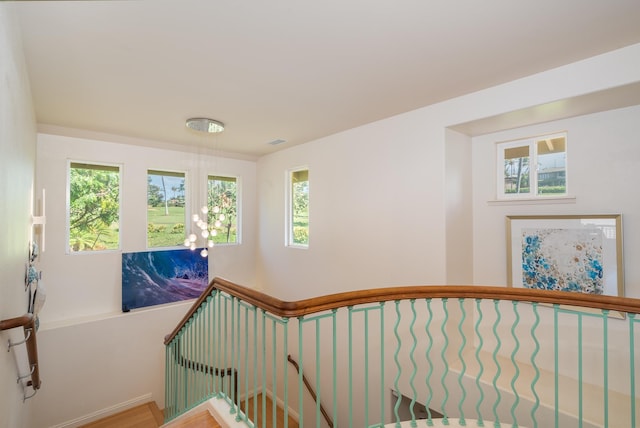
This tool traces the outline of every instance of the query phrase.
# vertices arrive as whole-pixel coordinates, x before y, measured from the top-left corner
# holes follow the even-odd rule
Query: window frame
[[[569,163],[568,154],[568,131],[560,131],[552,133],[536,135],[515,140],[504,141],[495,143],[496,151],[496,199],[501,201],[516,200],[540,200],[558,198],[565,198],[569,197],[569,180],[568,167]],[[564,138],[564,181],[565,191],[562,193],[551,193],[539,194],[539,179],[540,171],[538,161],[539,156],[537,144],[542,140]],[[528,147],[529,151],[529,193],[505,193],[505,151],[509,149],[517,148],[520,147]]]
[[[293,187],[294,183],[293,178],[294,174],[306,170],[307,176],[308,195],[310,195],[310,170],[307,165],[289,169],[285,172],[285,198],[286,202],[285,209],[285,246],[291,248],[308,249],[310,245],[310,204],[310,196],[308,202],[307,243],[298,243],[294,242],[294,216],[293,212],[294,204],[294,191]]]
[[[67,159],[66,172],[65,217],[65,254],[70,255],[101,254],[118,252],[122,252],[122,211],[123,189],[123,176],[124,164],[120,163],[89,161]],[[108,170],[114,168],[118,169],[118,244],[117,248],[101,249],[89,251],[71,251],[70,245],[71,235],[71,171],[74,165],[81,165],[94,166],[98,169]]]
[[[209,184],[212,179],[218,178],[233,179],[236,186],[236,199],[235,203],[236,215],[235,223],[236,233],[236,238],[235,242],[215,242],[214,246],[230,246],[241,245],[242,241],[242,206],[241,202],[242,198],[242,192],[241,177],[231,174],[207,174],[206,179],[206,186],[205,203],[209,210],[212,208],[209,203]]]
[[[183,248],[184,240],[187,236],[188,224],[190,217],[188,214],[189,210],[188,185],[189,183],[187,171],[181,171],[168,169],[148,168],[146,169],[147,185],[147,210],[146,219],[145,242],[147,250],[169,249],[176,248]],[[167,176],[174,176],[178,177],[182,176],[184,180],[184,220],[183,218],[184,230],[180,242],[174,245],[166,246],[149,246],[149,234],[148,230],[149,222],[148,199],[148,178],[151,172],[161,173]],[[152,174],[156,176],[161,174]]]

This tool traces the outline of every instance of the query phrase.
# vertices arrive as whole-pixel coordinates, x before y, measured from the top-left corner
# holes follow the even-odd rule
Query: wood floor
[[[150,402],[122,412],[82,426],[81,428],[157,428],[163,425],[164,419],[162,413],[158,408],[155,402]],[[221,425],[206,411],[204,411],[172,423],[167,427],[174,428],[221,428]]]
[[[157,428],[163,425],[164,420],[162,412],[157,406],[155,402],[150,402],[122,412],[82,426],[79,428]],[[174,421],[167,425],[167,428],[221,428],[221,426],[206,410],[180,420]],[[276,422],[274,426],[273,421],[273,406],[270,397],[266,397],[266,425],[263,425],[262,418],[262,394],[257,395],[257,410],[258,420],[254,421],[257,427],[266,428],[275,428],[284,427],[284,411],[278,407],[276,413]],[[254,414],[253,408],[254,402],[253,397],[248,400],[248,412],[245,413],[252,418]],[[299,428],[298,422],[288,415],[288,428]],[[244,412],[245,405],[244,401],[241,406]]]
[[[85,425],[80,428],[113,428],[117,427],[122,428],[156,428],[162,425],[164,419],[162,413],[158,408],[155,402],[151,402],[135,407],[119,413]]]

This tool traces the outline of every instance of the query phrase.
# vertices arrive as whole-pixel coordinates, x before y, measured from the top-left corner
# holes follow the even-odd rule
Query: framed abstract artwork
[[[126,253],[122,253],[122,311],[127,312],[133,309],[198,298],[208,286],[208,258],[201,257],[199,250],[181,249],[171,250],[150,251]]]
[[[624,296],[621,214],[610,215],[565,215],[543,216],[506,216],[507,250],[507,273],[508,285],[514,287],[574,292],[601,295]]]

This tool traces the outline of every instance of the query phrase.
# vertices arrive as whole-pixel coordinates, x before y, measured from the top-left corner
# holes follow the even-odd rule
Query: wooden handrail
[[[519,288],[490,286],[441,286],[433,285],[389,287],[345,292],[296,301],[283,301],[267,294],[235,284],[227,280],[217,277],[212,280],[207,288],[171,333],[165,337],[165,345],[171,342],[188,321],[204,303],[213,291],[217,289],[279,317],[292,318],[338,308],[370,303],[409,299],[436,298],[460,298],[517,301],[564,305],[640,314],[640,299],[566,292]]]
[[[307,389],[310,393],[315,403],[319,403],[321,413],[330,428],[333,428],[334,426],[333,422],[325,409],[322,404],[318,402],[318,398],[315,392],[310,383],[303,372],[302,374],[303,382]],[[289,355],[288,355],[287,359],[294,367],[299,374],[302,373],[298,363]]]
[[[34,390],[38,390],[40,388],[41,384],[39,373],[38,354],[37,349],[35,318],[32,314],[28,313],[22,316],[0,321],[0,331],[8,330],[14,328],[23,327],[26,338],[28,332],[30,332],[26,341],[26,347],[29,365],[32,368],[31,379],[27,384],[28,386],[32,386]]]

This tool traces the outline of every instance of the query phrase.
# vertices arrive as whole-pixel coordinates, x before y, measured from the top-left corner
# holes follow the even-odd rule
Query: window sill
[[[534,205],[557,204],[576,204],[576,196],[563,196],[561,197],[550,197],[528,198],[518,198],[506,199],[490,200],[486,203],[490,206],[513,205]]]

